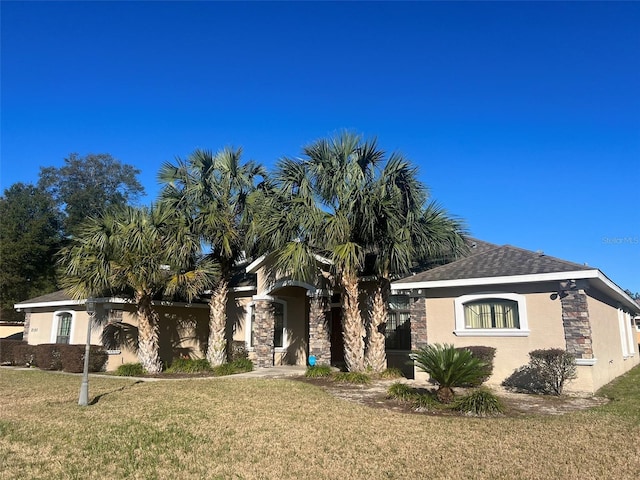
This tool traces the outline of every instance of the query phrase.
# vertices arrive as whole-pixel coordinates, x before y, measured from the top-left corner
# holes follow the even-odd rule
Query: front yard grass
[[[81,377],[44,372],[0,369],[0,479],[64,479],[89,478],[182,479],[260,479],[283,478],[308,479],[460,478],[493,479],[568,479],[635,478],[640,468],[640,368],[634,370],[602,392],[614,400],[600,408],[558,416],[537,416],[487,419],[410,415],[368,407],[338,399],[315,386],[297,381],[247,378],[137,382],[130,379],[90,377],[90,398],[95,404],[84,408],[76,406]]]

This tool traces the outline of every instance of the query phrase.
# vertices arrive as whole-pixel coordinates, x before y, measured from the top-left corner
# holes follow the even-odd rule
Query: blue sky
[[[245,156],[270,166],[281,156],[296,156],[304,144],[346,128],[376,138],[383,149],[400,151],[419,166],[421,178],[430,188],[431,194],[451,212],[465,219],[473,236],[499,244],[510,244],[597,267],[623,288],[640,291],[640,217],[639,213],[640,141],[640,3],[553,2],[443,3],[376,3],[58,2],[1,2],[1,92],[0,183],[3,189],[16,182],[36,182],[40,166],[61,165],[68,153],[108,153],[139,168],[149,203],[157,192],[156,174],[161,163],[199,148],[218,149],[228,145],[244,147]]]

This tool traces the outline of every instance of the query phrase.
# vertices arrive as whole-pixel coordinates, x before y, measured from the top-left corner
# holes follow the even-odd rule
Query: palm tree
[[[88,219],[80,228],[77,236],[61,252],[59,263],[64,272],[61,277],[68,292],[76,299],[108,295],[122,295],[131,297],[136,306],[138,325],[138,358],[144,369],[153,375],[163,370],[158,350],[158,315],[151,303],[158,296],[171,298],[177,296],[191,301],[210,285],[216,271],[211,262],[198,260],[199,238],[190,231],[188,222],[175,211],[158,206],[147,208],[128,207],[106,213],[100,217]]]
[[[364,353],[364,341],[366,334],[359,302],[358,276],[364,265],[367,242],[375,225],[375,213],[367,196],[376,177],[376,167],[383,158],[374,140],[363,142],[359,136],[345,132],[334,138],[319,140],[303,149],[304,159],[283,159],[278,162],[271,189],[265,192],[260,213],[255,219],[258,226],[254,237],[264,243],[262,249],[276,252],[275,269],[299,278],[312,279],[319,273],[315,256],[319,254],[331,258],[336,274],[336,280],[342,288],[343,336],[347,369],[351,371],[365,370]]]
[[[373,307],[370,315],[366,359],[367,366],[379,373],[386,366],[385,335],[380,331],[388,316],[388,303],[391,281],[395,278],[408,274],[418,263],[445,256],[454,259],[466,253],[465,235],[466,231],[463,222],[450,215],[434,201],[425,206],[428,196],[426,187],[418,181],[416,168],[400,155],[392,154],[381,173],[369,197],[375,211],[375,225],[367,242],[369,246],[368,254],[372,257],[378,286],[375,291],[372,303]]]
[[[473,355],[469,349],[457,349],[453,345],[443,344],[431,344],[411,354],[411,358],[420,369],[429,374],[431,380],[438,384],[437,397],[443,403],[450,403],[454,397],[453,387],[479,383],[486,375],[488,364]]]
[[[376,140],[363,141],[360,136],[344,132],[333,138],[320,140],[303,149],[304,158],[295,160],[285,158],[278,163],[273,185],[261,202],[264,211],[257,219],[261,224],[255,236],[268,243],[262,248],[277,252],[275,268],[295,276],[313,277],[317,272],[315,253],[333,259],[337,283],[342,287],[343,335],[347,368],[351,371],[363,371],[367,366],[379,372],[386,364],[384,334],[380,331],[387,318],[387,303],[392,277],[409,271],[423,257],[445,252],[456,255],[464,250],[464,230],[462,224],[432,202],[425,208],[427,190],[417,179],[417,170],[405,159],[395,152],[387,158],[385,152],[378,148]],[[359,302],[358,280],[365,267],[365,259],[373,259],[379,284],[373,299],[367,331]],[[368,341],[365,358],[365,337]]]
[[[226,362],[226,307],[231,277],[234,263],[248,246],[246,233],[249,216],[250,197],[255,188],[256,178],[265,176],[263,168],[254,162],[241,163],[242,149],[226,148],[214,154],[205,150],[196,150],[185,161],[178,159],[176,164],[166,163],[162,165],[159,174],[159,181],[165,185],[161,194],[163,204],[173,209],[185,211],[208,252],[207,258],[219,265],[220,275],[214,287],[209,303],[210,309],[209,334],[207,352],[207,358],[213,367]]]

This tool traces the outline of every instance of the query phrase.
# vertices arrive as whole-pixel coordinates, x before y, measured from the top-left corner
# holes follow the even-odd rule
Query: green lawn
[[[318,387],[295,381],[226,378],[135,383],[128,379],[91,377],[89,394],[98,401],[86,409],[76,406],[81,377],[37,371],[0,370],[0,479],[74,479],[78,478],[189,479],[233,478],[358,479],[412,478],[563,479],[632,479],[640,472],[640,367],[605,390],[614,399],[609,405],[592,410],[559,416],[484,419],[412,415],[374,409],[331,397]]]

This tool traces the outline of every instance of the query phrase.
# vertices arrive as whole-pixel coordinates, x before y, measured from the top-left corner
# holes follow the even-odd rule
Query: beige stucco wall
[[[594,391],[632,368],[640,362],[637,342],[633,342],[634,351],[632,356],[624,358],[623,355],[617,305],[614,305],[605,298],[592,296],[588,296],[588,306],[592,332],[594,357],[598,360],[593,367],[582,367],[591,369]],[[630,321],[627,316],[624,321]],[[634,327],[630,324],[629,328]]]
[[[10,324],[0,324],[0,339],[8,337],[15,334],[20,333],[24,331],[24,324],[17,324],[17,325],[9,323]]]
[[[527,364],[529,360],[528,353],[532,350],[542,348],[565,348],[562,321],[561,305],[559,300],[551,301],[549,292],[536,292],[525,289],[505,291],[502,293],[519,293],[524,295],[525,299],[530,333],[527,337],[470,336],[460,337],[455,335],[455,315],[454,300],[458,296],[474,293],[488,293],[475,291],[457,289],[453,291],[434,292],[430,292],[426,302],[427,318],[427,334],[429,343],[447,343],[462,347],[478,345],[488,346],[496,348],[496,355],[494,361],[494,373],[487,383],[492,384],[498,384],[512,373],[517,368]]]

